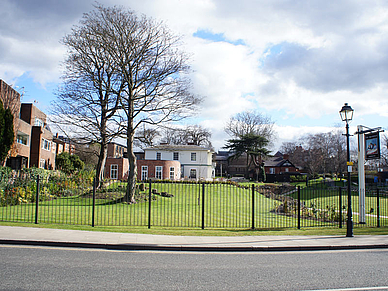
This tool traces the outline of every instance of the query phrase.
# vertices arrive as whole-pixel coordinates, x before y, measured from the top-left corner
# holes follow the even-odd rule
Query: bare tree
[[[160,136],[160,132],[157,129],[153,128],[149,128],[143,127],[142,129],[138,129],[134,140],[135,146],[137,146],[141,148],[147,147],[155,145],[156,141],[156,139]]]
[[[166,144],[175,145],[181,145],[186,144],[185,140],[184,139],[184,130],[181,129],[183,128],[178,128],[169,126],[165,126],[161,131],[161,142]]]
[[[175,145],[195,145],[210,148],[212,147],[211,140],[211,136],[212,136],[211,132],[207,129],[199,125],[190,125],[185,127],[164,127],[160,134],[162,143],[170,144]]]
[[[97,167],[99,158],[100,150],[100,144],[97,143],[93,144],[83,144],[75,143],[75,153],[85,164],[85,168],[88,169],[94,169]]]
[[[180,50],[181,43],[180,38],[173,35],[163,23],[155,21],[144,16],[138,17],[132,10],[127,10],[122,7],[105,7],[98,5],[94,11],[85,15],[85,21],[96,24],[99,28],[98,33],[99,42],[103,44],[104,50],[114,64],[114,68],[118,71],[119,80],[123,82],[124,86],[120,92],[120,113],[127,122],[123,128],[127,142],[128,156],[130,168],[126,195],[123,200],[135,203],[134,196],[137,176],[136,157],[134,153],[134,146],[135,132],[143,123],[151,126],[180,119],[189,113],[189,109],[200,100],[190,93],[190,83],[185,76],[189,71],[187,55]]]
[[[212,135],[210,131],[207,129],[199,125],[195,125],[191,126],[188,126],[188,127],[184,129],[184,138],[187,144],[192,144],[205,147],[210,148],[212,147],[211,140],[210,140]]]
[[[100,149],[96,172],[96,181],[98,186],[103,178],[103,174],[107,153],[107,144],[120,134],[119,126],[121,121],[117,114],[120,104],[120,98],[124,88],[125,82],[118,70],[111,55],[104,49],[108,44],[104,38],[102,28],[92,15],[85,14],[79,26],[75,26],[70,34],[64,37],[62,41],[68,50],[68,56],[65,62],[65,69],[63,77],[63,84],[57,93],[57,99],[53,104],[52,113],[55,117],[50,120],[70,138],[76,138],[78,142],[89,144],[100,143]]]
[[[306,135],[300,138],[298,142],[291,142],[283,143],[280,151],[289,155],[291,161],[299,166],[303,167],[309,174],[313,175],[317,174],[334,173],[341,175],[345,169],[346,165],[346,145],[345,138],[340,130],[335,130],[331,132]]]
[[[274,131],[273,127],[274,123],[271,118],[262,114],[258,112],[250,111],[245,111],[234,116],[228,121],[224,129],[226,133],[230,136],[234,138],[239,138],[245,135],[249,134],[253,134],[261,136],[265,138],[271,142],[274,137]]]

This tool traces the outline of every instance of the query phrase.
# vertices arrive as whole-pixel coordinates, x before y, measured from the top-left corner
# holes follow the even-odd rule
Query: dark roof
[[[182,150],[191,151],[189,150],[196,151],[210,151],[210,149],[204,148],[200,146],[192,145],[156,145],[158,146],[154,146],[143,149],[146,150],[157,150],[176,151]]]
[[[282,159],[284,158],[277,156],[273,156],[275,157],[270,157],[265,159],[264,164],[264,166],[269,167],[280,167],[284,166],[295,167],[288,159]]]

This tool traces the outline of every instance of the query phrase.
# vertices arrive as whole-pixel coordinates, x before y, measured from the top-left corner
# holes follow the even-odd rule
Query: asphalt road
[[[388,250],[291,252],[261,253],[227,253],[115,251],[92,249],[56,248],[0,245],[0,290],[164,290],[316,290],[354,288],[348,290],[388,290],[388,276]]]

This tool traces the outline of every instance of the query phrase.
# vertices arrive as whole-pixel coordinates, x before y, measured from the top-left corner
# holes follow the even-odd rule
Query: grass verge
[[[59,229],[108,232],[132,233],[143,234],[164,235],[185,236],[272,236],[279,235],[292,236],[303,235],[336,236],[346,236],[346,227],[342,228],[320,227],[303,228],[299,230],[292,228],[266,229],[259,229],[255,230],[249,229],[213,229],[181,228],[153,227],[149,229],[145,227],[119,226],[99,226],[93,227],[89,226],[50,224],[36,224],[26,223],[0,222],[0,226],[31,227]],[[388,235],[388,227],[354,227],[354,235]]]

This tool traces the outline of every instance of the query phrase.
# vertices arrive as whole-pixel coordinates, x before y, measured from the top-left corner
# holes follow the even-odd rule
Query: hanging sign
[[[365,134],[365,146],[366,156],[365,154],[366,160],[380,159],[380,143],[379,132],[373,132],[375,133]]]

